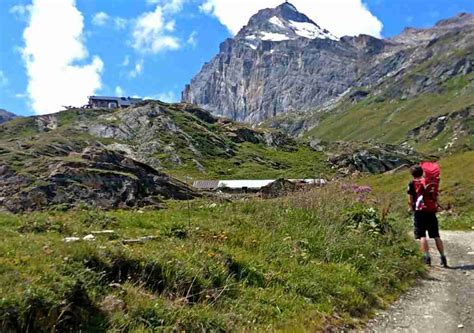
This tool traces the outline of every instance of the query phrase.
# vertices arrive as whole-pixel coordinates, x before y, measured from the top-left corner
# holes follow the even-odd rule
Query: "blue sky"
[[[27,1],[0,0],[0,107],[21,115],[59,111],[61,105],[76,105],[84,100],[88,94],[136,96],[156,98],[169,101],[178,101],[184,86],[218,50],[219,44],[245,24],[251,14],[260,8],[279,3],[275,0],[65,0],[41,0]],[[429,27],[442,18],[450,17],[460,12],[474,12],[474,0],[366,0],[363,5],[360,0],[293,0],[293,4],[318,23],[339,35],[366,33],[379,36],[389,37],[399,33],[404,27]],[[58,96],[65,96],[60,102]]]

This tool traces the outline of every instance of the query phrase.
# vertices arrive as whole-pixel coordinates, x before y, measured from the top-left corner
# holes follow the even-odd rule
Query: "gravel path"
[[[429,333],[474,332],[474,232],[462,232],[442,231],[441,236],[445,244],[445,250],[450,268],[445,270],[439,266],[439,257],[435,249],[434,242],[430,241],[430,246],[432,253],[432,267],[427,278],[423,279],[418,286],[413,288],[387,310],[381,313],[368,324],[364,332],[425,332]]]

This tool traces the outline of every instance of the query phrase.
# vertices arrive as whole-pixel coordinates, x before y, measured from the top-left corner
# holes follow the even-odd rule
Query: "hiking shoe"
[[[431,264],[431,258],[426,256],[424,258],[424,262],[425,264],[430,266]]]
[[[442,267],[447,268],[448,266],[447,260],[445,256],[441,256],[440,259],[441,263],[440,263]]]

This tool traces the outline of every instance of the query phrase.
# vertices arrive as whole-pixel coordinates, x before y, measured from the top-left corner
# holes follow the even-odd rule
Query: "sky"
[[[254,13],[260,9],[279,5],[284,0],[4,0],[0,0],[0,107],[23,116],[58,112],[65,106],[83,106],[90,95],[129,96],[158,99],[169,102],[179,101],[184,87],[201,68],[208,61],[218,52],[220,43],[236,34]],[[321,26],[328,29],[336,36],[366,34],[386,38],[399,34],[406,26],[422,28],[434,25],[438,20],[450,17],[462,12],[474,13],[474,0],[292,0],[291,3]]]

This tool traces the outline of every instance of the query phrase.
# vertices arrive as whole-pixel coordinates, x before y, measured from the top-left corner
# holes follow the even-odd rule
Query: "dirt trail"
[[[435,249],[434,242],[429,241],[432,254],[432,267],[427,278],[423,279],[418,286],[413,288],[387,310],[381,313],[368,324],[364,332],[427,332],[431,333],[468,332],[474,332],[474,232],[460,232],[442,231],[441,236],[444,241],[450,269],[444,269],[439,266],[439,257]]]

